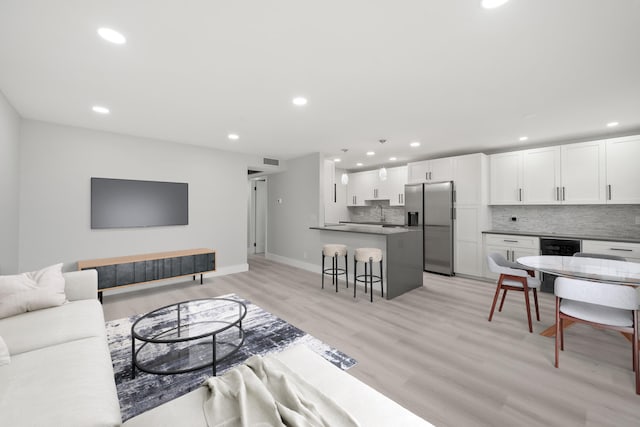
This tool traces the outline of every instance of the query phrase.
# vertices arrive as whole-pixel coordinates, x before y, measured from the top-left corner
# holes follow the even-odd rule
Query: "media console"
[[[200,273],[200,283],[203,284],[203,274],[216,271],[216,250],[202,249],[196,249],[136,255],[78,261],[78,270],[95,269],[98,273],[98,298],[101,302],[103,291],[127,286],[186,276],[193,276],[193,281]]]

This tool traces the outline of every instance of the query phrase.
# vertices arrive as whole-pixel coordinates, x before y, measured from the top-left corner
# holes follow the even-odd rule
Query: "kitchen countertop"
[[[580,240],[593,240],[608,241],[634,243],[640,243],[640,238],[617,237],[609,236],[599,236],[589,235],[571,234],[540,232],[518,231],[494,230],[488,230],[481,233],[486,234],[501,234],[512,235],[531,236],[545,238],[573,239]]]
[[[415,231],[420,231],[416,228],[410,228],[402,226],[397,226],[383,227],[382,225],[372,224],[339,224],[337,225],[329,225],[314,227],[310,227],[310,229],[330,231],[348,232],[379,235],[389,235],[400,234]]]

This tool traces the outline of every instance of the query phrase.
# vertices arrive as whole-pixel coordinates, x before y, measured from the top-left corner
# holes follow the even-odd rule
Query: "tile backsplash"
[[[348,207],[349,216],[349,220],[355,222],[382,222],[384,217],[384,222],[395,224],[404,224],[404,217],[405,211],[403,206],[389,206],[389,201],[378,201],[376,202],[372,202],[371,206]]]
[[[636,238],[640,238],[640,225],[636,224],[636,219],[640,220],[640,205],[564,205],[560,206],[491,206],[492,222],[492,228],[496,230],[538,232],[548,232],[568,234]],[[517,221],[512,221],[511,217],[516,217]]]

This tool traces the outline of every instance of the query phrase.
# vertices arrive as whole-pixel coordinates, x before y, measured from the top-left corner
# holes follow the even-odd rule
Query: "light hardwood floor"
[[[631,357],[631,344],[616,333],[577,325],[565,331],[565,351],[560,354],[560,369],[553,368],[554,340],[540,336],[539,332],[554,323],[554,300],[552,295],[540,295],[541,322],[534,321],[534,334],[528,333],[522,293],[508,294],[503,312],[495,314],[492,322],[486,321],[496,284],[468,279],[424,274],[424,287],[410,292],[390,301],[382,300],[376,292],[372,305],[362,291],[354,301],[351,286],[348,291],[341,280],[338,294],[327,279],[322,291],[319,275],[254,256],[249,258],[250,272],[206,279],[203,285],[191,282],[117,295],[104,295],[104,313],[108,320],[145,312],[176,301],[233,293],[238,294],[357,359],[359,363],[348,372],[437,426],[640,426],[640,396],[635,394]]]

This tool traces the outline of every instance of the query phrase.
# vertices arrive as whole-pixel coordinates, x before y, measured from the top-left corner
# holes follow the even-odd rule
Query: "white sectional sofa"
[[[433,425],[408,410],[389,398],[333,365],[303,345],[300,345],[271,356],[283,362],[286,366],[324,394],[330,397],[357,420],[362,427],[390,427],[394,426],[411,427],[433,427]],[[126,421],[123,427],[173,427],[177,426],[208,427],[204,413],[203,406],[208,395],[208,389],[203,386],[189,393]]]
[[[122,426],[120,410],[107,340],[102,308],[97,299],[97,274],[95,270],[65,273],[65,292],[68,302],[60,306],[25,313],[0,319],[0,334],[9,349],[10,364],[0,366],[0,426],[62,426],[67,427]],[[289,368],[339,404],[365,427],[383,427],[400,425],[404,427],[431,427],[432,425],[301,345],[274,355]],[[203,407],[208,391],[207,387],[202,387],[124,422],[124,427],[197,426],[207,427]]]
[[[28,312],[0,320],[0,334],[9,349],[10,363],[0,367],[0,425],[5,426],[121,426],[121,418],[110,355],[106,339],[106,332],[102,308],[97,299],[97,274],[95,270],[65,273],[65,292],[69,302],[57,307]]]

